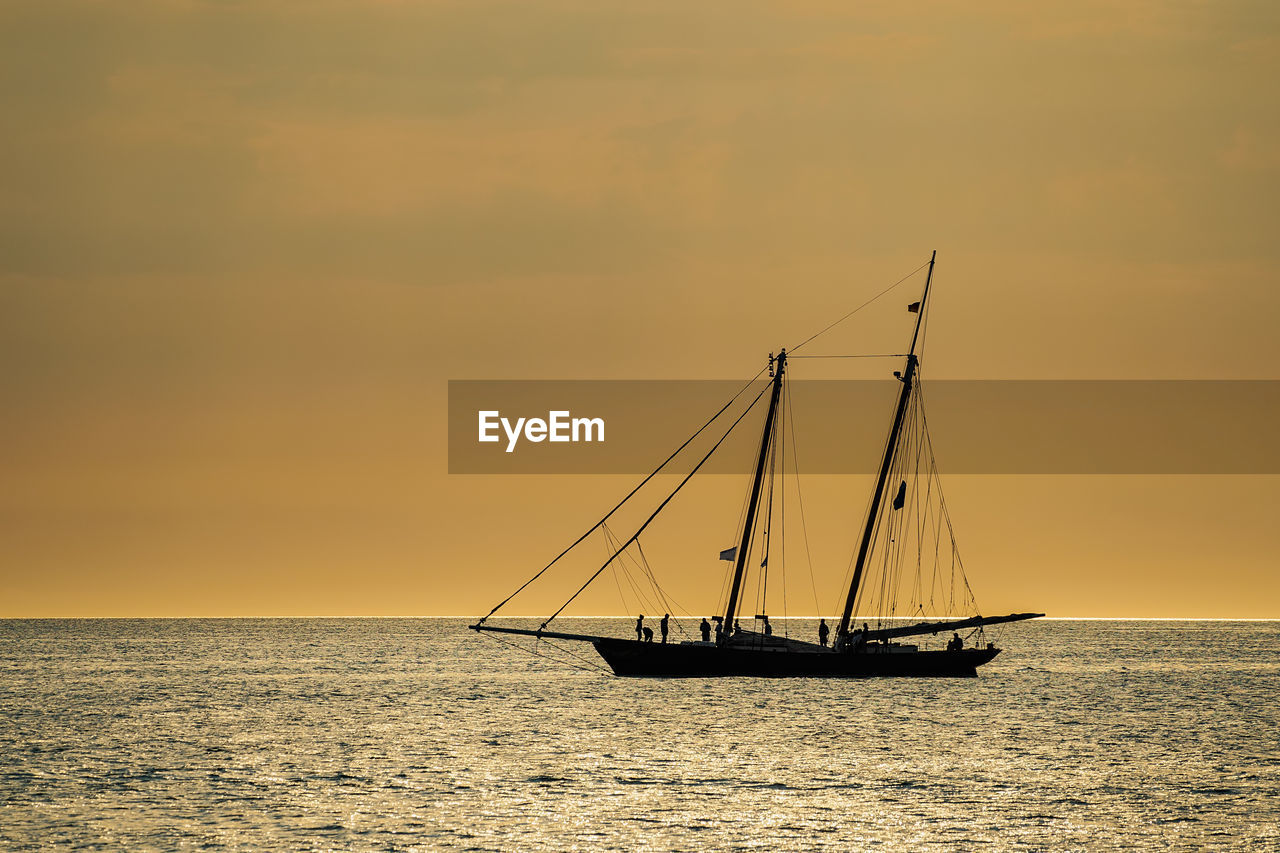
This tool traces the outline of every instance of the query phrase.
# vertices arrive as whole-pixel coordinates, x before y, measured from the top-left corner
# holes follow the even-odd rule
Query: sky
[[[11,2],[0,5],[0,616],[478,616],[559,551],[627,490],[627,478],[448,475],[446,391],[448,379],[746,379],[779,347],[803,339],[939,252],[929,336],[929,376],[963,379],[1280,379],[1280,208],[1280,7],[1268,2],[837,3],[833,2],[251,2]],[[1060,616],[1280,618],[1280,476],[964,477],[945,481],[970,579],[984,611],[1037,610]],[[868,483],[853,476],[814,485],[835,500],[815,556],[830,587],[842,573]],[[833,334],[832,346],[875,349],[903,337],[905,319],[869,311]],[[723,530],[740,504],[742,483],[719,477],[687,509]],[[715,597],[722,567],[684,552],[672,532],[665,559],[699,566],[687,594]],[[516,612],[543,613],[559,597],[550,591]]]

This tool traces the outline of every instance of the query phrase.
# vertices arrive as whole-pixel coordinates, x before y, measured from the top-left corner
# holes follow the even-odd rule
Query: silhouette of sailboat
[[[774,635],[766,614],[756,615],[761,631],[739,628],[740,607],[754,545],[760,544],[761,570],[767,565],[773,494],[772,483],[788,358],[786,349],[769,357],[770,382],[645,523],[555,613],[534,630],[488,623],[496,612],[591,534],[729,407],[731,401],[591,529],[470,628],[476,631],[591,643],[615,674],[624,676],[681,677],[751,676],[781,677],[975,676],[977,667],[992,660],[1001,651],[983,635],[983,627],[1041,617],[1040,613],[981,616],[970,594],[971,615],[936,618],[904,618],[880,611],[856,628],[854,615],[864,595],[878,541],[882,555],[879,603],[884,608],[892,598],[888,590],[897,588],[904,549],[894,537],[907,531],[908,479],[913,483],[911,507],[919,506],[920,494],[940,496],[940,486],[925,423],[917,352],[937,253],[931,255],[922,297],[907,308],[917,316],[903,371],[894,371],[900,387],[833,641],[829,647],[825,631],[818,644]],[[715,618],[714,640],[704,619],[701,640],[666,643],[646,642],[639,622],[633,639],[552,630],[547,626],[637,539],[767,391],[768,403],[738,544],[720,554],[734,565],[725,610]],[[923,648],[901,640],[946,632],[954,632],[945,649]],[[937,540],[945,532],[956,555],[945,504],[937,518]],[[967,646],[959,631],[971,631]],[[915,616],[925,615],[922,602]]]

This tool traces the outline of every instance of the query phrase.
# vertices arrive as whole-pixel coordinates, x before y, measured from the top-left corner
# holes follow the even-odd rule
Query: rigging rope
[[[602,525],[695,439],[723,414],[768,368],[762,369],[750,380],[713,416],[681,445],[651,473],[635,487],[594,525],[509,596],[497,605],[476,624],[482,624],[543,574]]]
[[[802,347],[808,343],[851,317],[909,279],[931,263],[927,261],[914,270],[843,316],[795,346],[788,350],[788,355]]]
[[[639,605],[639,610],[653,612],[654,608],[652,603],[641,588],[627,564],[628,557],[635,562],[623,547],[615,547],[619,541],[607,524],[604,529],[606,534],[606,551],[610,553],[612,557],[617,557],[612,566],[615,582],[620,568]],[[627,613],[632,611],[623,595],[622,602]]]
[[[762,511],[765,516],[765,522],[761,531],[761,541],[763,558],[760,567],[757,597],[757,613],[767,615],[768,573],[773,531],[772,526],[772,513],[774,501],[774,489],[776,482],[776,469],[779,426],[770,437],[769,456],[769,475],[768,496],[763,507],[757,513],[757,518]]]
[[[660,585],[644,553],[641,542],[637,539],[635,544],[640,556],[640,563],[653,588],[663,605],[663,613],[669,614],[678,610],[688,617],[693,617],[691,613],[671,597]],[[682,634],[686,633],[682,625],[677,620],[676,627]]]
[[[928,424],[922,378],[918,376],[905,414],[903,427],[889,472],[890,483],[909,482],[911,494],[901,510],[894,510],[891,503],[883,505],[874,523],[867,564],[878,568],[859,589],[855,605],[872,607],[878,623],[910,614],[931,615],[980,615],[976,600],[964,570],[949,512]],[[950,577],[941,573],[941,543],[944,536],[949,540]],[[923,562],[930,535],[933,539],[933,560],[929,579],[923,576]],[[915,571],[909,587],[904,589],[906,562],[911,549],[915,551]],[[927,595],[923,585],[928,582]]]
[[[610,670],[583,656],[571,651],[565,647],[559,646],[544,638],[538,638],[545,644],[586,664],[586,667],[578,667],[587,672],[589,668],[603,672],[607,675],[612,674]],[[573,666],[573,664],[563,661],[556,662]],[[548,655],[548,658],[555,660]]]
[[[722,444],[733,430],[772,386],[766,385],[705,455],[684,478],[676,488],[669,494],[625,544],[611,557],[558,609],[542,624],[541,628],[545,628],[553,620],[573,601],[611,564],[618,554],[636,540],[648,526],[675,496],[681,490]]]
[[[790,389],[784,385],[782,392],[784,396],[784,403],[779,413],[779,427],[781,434],[777,440],[777,454],[780,458],[778,469],[783,479],[782,486],[779,494],[780,542],[779,550],[781,562],[779,573],[782,587],[783,635],[789,638],[788,617],[786,557],[786,522],[785,509],[786,487],[786,438],[790,425],[787,418],[787,407],[785,403]]]
[[[821,606],[819,602],[813,570],[810,545],[805,517],[799,472],[798,455],[794,427],[790,432],[790,436],[792,448],[792,462],[803,535],[811,585],[815,607],[815,613],[821,614]],[[789,419],[794,421],[790,394],[786,394],[785,401]]]
[[[938,493],[940,509],[946,524],[949,538],[952,546],[952,592],[954,593],[954,578],[956,566],[959,566],[960,579],[963,583],[967,597],[965,604],[971,605],[975,615],[979,615],[976,599],[967,579],[959,553],[951,520],[944,493],[941,488],[941,483],[931,438],[928,428],[922,399],[921,409],[925,440],[927,441],[931,468],[939,479],[939,486]]]
[[[588,666],[581,666],[571,662],[559,659],[548,654],[544,654],[515,642],[507,640],[492,634],[487,634],[485,638],[538,658],[544,658],[553,662],[586,672],[601,671],[609,675],[610,671],[587,659],[576,655],[572,655],[585,662]],[[567,651],[554,646],[560,651]]]
[[[855,544],[842,580],[842,586],[847,588],[851,586],[856,567],[860,547],[855,540]],[[874,522],[872,538],[869,543],[864,570],[871,565],[875,544],[878,538],[879,526],[881,514]],[[857,612],[859,603],[863,600],[864,593],[870,579],[862,580],[854,595],[853,606],[850,612],[852,617]],[[860,518],[870,520],[871,507],[874,496],[874,491],[870,491],[868,495]],[[891,434],[887,434],[881,446],[881,457],[888,452]],[[880,509],[882,514],[884,505],[882,501]]]
[[[907,354],[849,354],[845,355],[841,354],[829,354],[793,356],[788,352],[788,358],[836,359],[869,358],[905,358]]]

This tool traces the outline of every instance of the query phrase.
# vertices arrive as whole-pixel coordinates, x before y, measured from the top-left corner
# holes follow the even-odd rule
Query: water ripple
[[[847,850],[852,848],[1065,850],[1117,848],[1280,850],[1280,710],[1280,631],[1274,623],[1043,622],[1006,633],[1009,649],[972,681],[623,680],[517,657],[449,620],[50,620],[0,622],[0,849],[63,848],[257,850]],[[585,629],[625,635],[631,623],[601,623]]]

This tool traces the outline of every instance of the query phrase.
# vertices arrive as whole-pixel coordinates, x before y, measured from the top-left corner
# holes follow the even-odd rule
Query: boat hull
[[[870,646],[857,652],[801,651],[722,647],[711,644],[666,644],[607,638],[594,640],[593,645],[616,675],[634,677],[770,677],[848,678],[889,677],[975,677],[977,667],[988,662],[1000,652],[997,648],[923,651],[899,649],[889,646]]]

